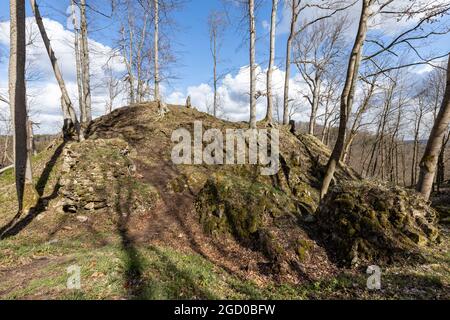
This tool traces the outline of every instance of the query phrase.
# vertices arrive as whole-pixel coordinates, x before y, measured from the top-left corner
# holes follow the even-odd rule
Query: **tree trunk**
[[[351,130],[345,145],[343,154],[342,159],[341,159],[343,163],[349,164],[350,154],[351,149],[353,144],[353,142],[356,137],[358,133],[356,130],[353,130],[352,132]]]
[[[278,0],[273,0],[272,3],[271,24],[270,35],[270,46],[269,61],[269,65],[267,73],[267,110],[265,120],[269,123],[273,123],[273,103],[272,84],[273,72],[275,60],[275,46],[276,28],[276,24],[278,4]]]
[[[79,123],[77,119],[76,115],[61,72],[54,52],[52,48],[44,26],[36,0],[30,0],[31,6],[42,38],[51,62],[54,73],[62,94],[62,98],[64,101],[64,107],[67,109],[65,113],[63,108],[64,120],[64,130],[71,128],[75,128],[76,132],[79,133]],[[65,132],[65,136],[68,137],[73,138],[72,134],[68,132]]]
[[[74,46],[76,62],[77,85],[79,101],[80,117],[80,122],[84,122],[86,118],[86,110],[84,97],[83,90],[83,77],[81,64],[80,43],[79,30],[77,18],[76,13],[76,9],[75,1],[71,0],[72,18],[73,25],[74,29]]]
[[[441,107],[436,119],[427,144],[423,157],[420,163],[420,170],[419,181],[417,185],[417,191],[420,192],[425,199],[429,199],[431,192],[439,154],[443,144],[443,138],[448,128],[450,120],[450,54],[448,63],[446,89]]]
[[[27,123],[26,121],[27,129],[27,162],[25,175],[25,179],[26,183],[31,184],[33,183],[33,179],[32,168],[31,159],[33,154],[34,144],[34,139],[33,135],[32,122],[27,118]]]
[[[4,146],[3,155],[1,164],[6,165],[7,161],[10,160],[8,153],[9,143],[9,134],[7,134],[6,136],[5,134]]]
[[[26,172],[28,158],[27,141],[27,118],[25,78],[26,48],[25,4],[24,0],[10,0],[10,50],[9,73],[9,98],[11,111],[12,127],[14,131],[13,138],[15,178],[19,212],[22,212],[24,207],[23,203],[25,190]]]
[[[294,39],[295,28],[298,17],[296,0],[290,0],[291,10],[291,14],[292,14],[290,26],[290,32],[287,41],[286,50],[285,73],[284,93],[283,108],[283,124],[286,125],[289,123],[289,86],[291,63],[292,45],[293,37]]]
[[[363,101],[361,105],[356,112],[355,118],[351,127],[350,132],[345,144],[342,160],[344,163],[348,163],[348,154],[352,146],[354,139],[358,132],[358,127],[360,127],[361,121],[363,116],[368,109],[370,104],[370,101],[374,93],[375,89],[376,81],[375,76],[370,85],[369,90]]]
[[[369,15],[369,10],[372,0],[363,0],[362,3],[361,15],[359,24],[358,31],[349,61],[345,85],[341,96],[340,115],[340,120],[337,140],[327,166],[321,190],[321,199],[327,194],[331,182],[334,177],[335,171],[343,152],[345,142],[347,122],[348,122],[348,113],[351,108],[353,101],[354,90],[358,75],[363,46],[366,38],[367,28],[367,23]]]
[[[125,49],[125,45],[122,50],[123,52],[122,53],[127,70],[127,79],[129,86],[129,102],[132,106],[135,102],[134,81],[134,77],[132,68],[133,64],[133,52],[134,48],[133,47],[134,43],[133,38],[133,33],[131,29],[131,25],[129,24],[130,29],[129,32],[130,39],[129,42],[129,56],[127,59],[127,53]],[[124,43],[126,41],[125,30],[123,26],[121,29],[122,39]]]
[[[158,0],[154,0],[154,97],[155,101],[160,101],[160,90],[159,85],[160,81],[159,66],[159,5]]]
[[[214,98],[213,105],[213,113],[214,117],[217,117],[218,101],[218,94],[217,89],[218,85],[217,72],[217,30],[214,30],[212,35],[213,39],[213,77],[214,95],[213,100]]]
[[[256,41],[255,12],[254,14],[255,6],[254,0],[249,0],[249,21],[250,43],[250,128],[256,128],[256,77],[255,51]]]
[[[311,111],[308,129],[308,134],[313,135],[314,135],[317,112],[319,104],[320,84],[318,75],[316,72],[316,77],[314,83],[314,88],[311,107]]]
[[[419,136],[422,119],[423,114],[422,110],[421,110],[415,125],[415,130],[413,146],[413,151],[411,169],[411,186],[412,186],[416,185],[417,181],[417,166],[419,150]]]
[[[90,82],[90,61],[89,56],[88,33],[87,29],[86,8],[86,0],[80,0],[81,25],[80,29],[81,37],[81,64],[83,76],[83,99],[85,109],[85,113],[82,122],[84,128],[88,123],[92,121],[91,91]]]

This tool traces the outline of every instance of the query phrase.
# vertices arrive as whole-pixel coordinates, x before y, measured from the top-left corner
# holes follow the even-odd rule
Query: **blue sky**
[[[174,12],[173,17],[177,24],[176,32],[170,35],[178,52],[177,74],[179,78],[170,83],[176,88],[185,88],[190,85],[211,81],[212,76],[208,29],[207,24],[208,15],[211,10],[225,10],[224,0],[192,0],[186,1],[181,9]],[[221,50],[222,62],[219,67],[224,71],[237,71],[239,67],[248,64],[248,53],[244,41],[243,32],[237,24],[235,19],[239,13],[230,5],[225,9],[232,9],[229,13],[233,20],[226,32]],[[106,45],[112,46],[117,34],[113,21],[91,11],[88,12],[92,29],[90,37]],[[70,0],[38,0],[42,15],[57,21],[65,25],[67,18],[65,14]],[[270,1],[264,1],[262,6],[258,10],[258,47],[264,50],[258,50],[258,61],[267,62],[268,58],[266,49],[268,45],[267,32],[262,26],[263,21],[270,18]],[[277,54],[280,65],[285,51],[282,47],[286,40],[286,32],[279,32]],[[9,6],[9,1],[0,1],[0,19],[8,20]],[[111,12],[106,0],[88,1],[106,13]],[[33,16],[27,0],[27,16]]]
[[[194,106],[205,112],[211,103],[212,60],[210,50],[207,21],[210,10],[224,10],[224,0],[191,0],[185,2],[183,8],[172,15],[177,24],[176,28],[169,34],[172,45],[177,53],[178,62],[173,68],[178,78],[164,84],[164,94],[169,103],[184,103],[187,95],[191,95]],[[230,120],[248,120],[248,68],[248,49],[245,39],[245,26],[239,26],[239,10],[236,6],[228,5],[230,24],[223,38],[219,71],[225,75],[218,91],[223,103],[223,117]],[[58,132],[61,121],[59,102],[59,90],[56,84],[43,48],[30,49],[29,56],[43,76],[41,80],[29,84],[33,107],[32,117],[42,124],[40,132]],[[73,51],[70,46],[72,34],[66,27],[68,18],[66,14],[70,0],[38,0],[47,30],[58,57],[72,97],[76,102],[76,84]],[[90,44],[103,53],[113,47],[118,37],[118,25],[114,19],[109,19],[88,10]],[[267,25],[270,19],[271,1],[265,0],[257,10],[257,62],[260,67],[257,88],[264,90],[264,71],[267,67],[269,43]],[[281,0],[278,16],[276,52],[276,65],[281,68],[274,73],[275,95],[282,95],[284,71],[285,48],[290,17]],[[9,1],[0,1],[0,50],[4,51],[0,63],[0,94],[6,95],[7,86]],[[298,120],[307,119],[309,109],[303,97],[305,86],[292,66],[291,89],[290,98],[299,103],[299,112],[294,116]],[[381,19],[375,23],[371,33],[380,39],[392,37],[413,22]],[[450,52],[450,33],[423,45],[422,52]],[[103,73],[101,67],[106,57],[91,55],[91,71],[95,85],[101,84]],[[350,44],[353,40],[360,7],[359,2],[346,12],[353,25],[345,36]],[[105,94],[101,89],[93,89],[94,115],[99,116],[104,112]],[[109,0],[87,0],[89,4],[106,13],[110,13]],[[412,83],[428,72],[429,67],[412,68]],[[263,117],[265,110],[265,100],[260,98],[257,109],[258,118]],[[26,0],[28,21],[33,22],[31,8]],[[299,19],[309,19],[314,13],[306,12]],[[126,101],[117,101],[116,107],[124,105]],[[396,0],[396,3],[408,3],[410,0]],[[118,61],[116,69],[123,68],[123,64]],[[450,0],[434,0],[442,2]]]

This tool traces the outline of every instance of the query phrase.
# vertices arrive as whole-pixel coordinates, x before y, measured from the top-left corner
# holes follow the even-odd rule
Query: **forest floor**
[[[301,265],[306,274],[298,279],[278,278],[267,270],[269,262],[265,255],[230,236],[211,236],[205,233],[195,210],[195,198],[201,177],[193,174],[185,180],[193,182],[188,185],[176,185],[180,175],[169,162],[163,161],[170,133],[161,128],[149,135],[145,134],[145,122],[150,120],[139,116],[142,133],[136,123],[115,123],[121,116],[119,111],[115,115],[98,121],[90,138],[80,146],[68,144],[58,140],[33,159],[36,188],[40,199],[32,211],[20,217],[15,217],[16,207],[14,182],[11,170],[0,176],[0,298],[5,299],[450,299],[450,232],[446,225],[440,226],[441,243],[424,248],[425,261],[413,264],[396,264],[382,267],[381,290],[367,290],[366,265],[353,269],[339,267],[329,259],[320,245],[314,242],[309,261]],[[120,177],[123,173],[112,171],[123,184],[114,184],[114,203],[110,205],[100,192],[90,203],[81,208],[66,199],[83,188],[96,193],[101,176],[108,182],[106,167],[123,166],[121,158],[114,154],[105,154],[104,150],[112,150],[111,141],[135,160],[126,168],[132,172],[130,181]],[[74,266],[80,269],[80,289],[68,289],[67,283],[72,274]],[[118,132],[134,148],[132,152],[116,140]],[[90,155],[83,155],[75,160],[69,157],[84,150],[91,150]],[[77,172],[69,171],[67,167],[68,158],[76,163]],[[138,107],[127,113],[127,119],[133,119],[133,112],[143,112]],[[102,191],[111,195],[112,184]],[[179,117],[182,112],[170,108]],[[101,204],[97,210],[88,206]],[[136,195],[129,190],[139,190]],[[87,183],[91,176],[93,184]]]

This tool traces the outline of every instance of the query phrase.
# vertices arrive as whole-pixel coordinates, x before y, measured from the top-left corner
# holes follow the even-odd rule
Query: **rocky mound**
[[[117,139],[105,139],[87,140],[79,144],[71,144],[64,149],[61,173],[59,193],[62,197],[59,205],[65,213],[71,213],[84,214],[102,209],[106,209],[120,213],[131,212],[138,214],[151,210],[158,198],[156,191],[150,186],[140,182],[136,176],[136,167],[130,158],[136,155],[125,141]]]
[[[93,122],[88,131],[88,139],[80,143],[71,143],[64,147],[59,193],[59,206],[62,212],[85,216],[94,221],[96,212],[108,212],[110,217],[139,216],[130,228],[140,231],[132,236],[146,241],[158,241],[196,250],[231,269],[247,270],[263,276],[285,277],[295,282],[317,278],[336,269],[329,256],[341,263],[354,264],[364,261],[392,261],[400,254],[407,255],[437,238],[437,232],[433,224],[432,212],[426,204],[400,188],[378,188],[364,182],[350,169],[343,166],[337,170],[334,189],[319,207],[319,189],[330,151],[316,138],[301,134],[294,135],[286,127],[280,127],[280,170],[274,176],[263,176],[257,165],[176,165],[170,160],[174,143],[171,139],[174,129],[185,128],[193,137],[194,121],[202,121],[204,130],[214,128],[224,132],[228,129],[246,129],[247,124],[222,121],[195,110],[169,105],[170,111],[162,119],[155,104],[144,104],[120,109]],[[212,242],[217,247],[211,250]]]
[[[324,240],[328,247],[330,252],[341,264],[356,266],[364,262],[379,265],[401,260],[416,260],[420,255],[420,248],[438,241],[438,230],[436,226],[436,213],[429,205],[414,192],[397,187],[390,187],[368,182],[342,183],[332,189],[321,204],[317,212],[317,222]]]
[[[216,174],[208,180],[205,186],[198,195],[196,201],[196,210],[206,233],[218,237],[223,237],[230,234],[243,245],[263,253],[268,259],[267,266],[272,273],[281,275],[302,273],[313,278],[317,271],[329,268],[328,261],[325,251],[314,242],[300,225],[302,218],[300,207],[301,203],[297,199],[270,185],[251,181],[230,175]]]

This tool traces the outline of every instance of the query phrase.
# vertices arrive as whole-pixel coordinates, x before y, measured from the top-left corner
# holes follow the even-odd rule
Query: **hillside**
[[[226,299],[425,298],[449,299],[450,285],[448,231],[445,226],[437,226],[435,211],[411,192],[397,187],[362,181],[355,172],[343,166],[337,171],[335,187],[321,204],[318,190],[329,153],[326,147],[314,137],[289,132],[288,128],[280,128],[280,170],[276,176],[263,176],[256,165],[176,165],[171,161],[172,133],[176,128],[185,128],[192,133],[194,121],[202,121],[204,128],[231,129],[246,128],[247,124],[222,121],[195,110],[169,105],[170,112],[161,119],[155,105],[151,103],[122,108],[94,121],[89,128],[87,140],[79,143],[56,140],[33,159],[36,189],[40,198],[26,216],[14,217],[16,210],[15,191],[11,170],[0,176],[0,298],[125,299]],[[366,290],[366,267],[372,264],[383,266],[382,291]],[[66,290],[69,266],[79,266],[81,271],[81,290]]]

